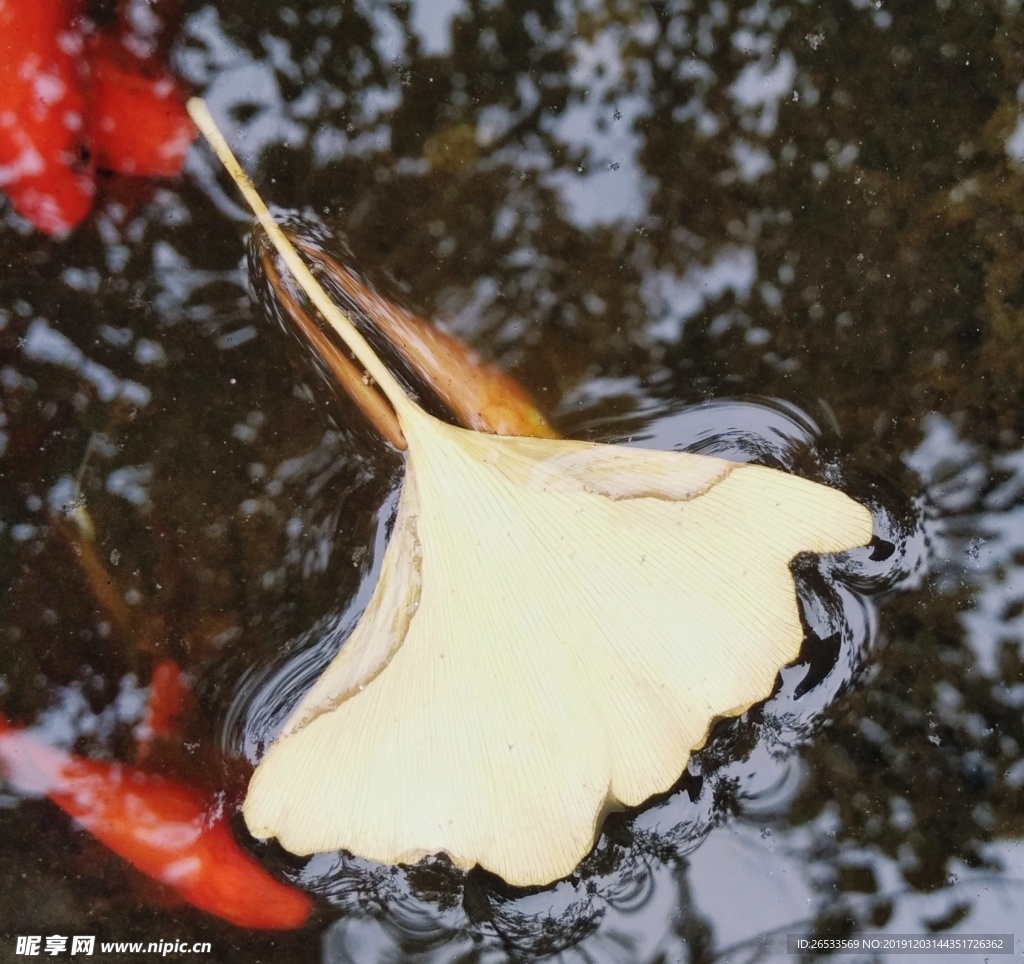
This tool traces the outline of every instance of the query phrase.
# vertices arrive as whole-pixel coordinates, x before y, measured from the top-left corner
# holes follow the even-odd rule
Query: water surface
[[[336,239],[337,250],[385,291],[449,329],[520,378],[566,436],[693,450],[774,465],[841,486],[873,507],[881,542],[837,565],[797,564],[809,642],[766,705],[719,726],[675,791],[639,812],[615,816],[576,877],[527,895],[482,874],[454,875],[440,861],[398,872],[335,854],[300,861],[238,834],[269,866],[321,896],[315,921],[302,932],[271,937],[239,931],[169,899],[41,800],[1,797],[0,933],[98,933],[111,940],[211,940],[218,961],[496,961],[551,953],[589,961],[784,961],[786,932],[970,933],[1011,930],[1024,916],[1024,661],[1024,443],[1021,438],[1024,355],[1024,15],[1016,2],[637,3],[247,3],[185,4],[172,64],[187,86],[204,97],[270,201]],[[205,150],[195,149],[182,179],[164,184],[109,180],[89,221],[66,241],[47,240],[0,207],[0,557],[3,711],[61,745],[100,759],[128,759],[153,663],[174,658],[191,676],[199,699],[176,771],[236,804],[251,760],[368,597],[402,465],[253,300],[246,257],[248,218]],[[117,587],[132,610],[160,616],[159,630],[120,635],[90,593],[50,513],[83,498]]]

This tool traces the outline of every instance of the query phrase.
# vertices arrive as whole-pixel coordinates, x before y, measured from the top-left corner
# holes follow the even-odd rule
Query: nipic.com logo
[[[19,935],[16,939],[16,954],[26,956],[37,956],[42,953],[47,955],[54,956],[65,953],[68,949],[70,940],[70,954],[94,955],[96,940],[95,936],[82,936],[78,935],[70,937],[60,935],[38,936]]]
[[[154,954],[160,956],[175,954],[209,954],[213,950],[209,942],[190,943],[183,941],[122,942],[114,941],[97,942],[96,936],[36,935],[17,935],[15,955],[28,957],[43,956],[57,957],[65,955],[76,956],[91,956],[98,951],[102,954]]]

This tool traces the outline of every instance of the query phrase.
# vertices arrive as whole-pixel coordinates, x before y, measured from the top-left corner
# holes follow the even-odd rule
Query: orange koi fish
[[[179,171],[196,132],[184,109],[182,91],[158,58],[134,54],[124,4],[117,25],[110,30],[92,31],[85,22],[82,0],[0,0],[0,186],[17,212],[46,234],[63,236],[87,216],[96,190],[95,171],[142,176],[175,176]]]
[[[184,109],[182,94],[176,82],[163,65],[151,60],[147,61],[133,54],[122,38],[111,34],[98,33],[87,38],[86,48],[92,73],[90,127],[95,164],[99,170],[117,174],[150,177],[173,177],[179,173],[196,132]]]
[[[46,234],[63,234],[83,220],[91,206],[95,190],[93,166],[88,152],[86,86],[88,82],[83,39],[73,23],[81,12],[79,3],[67,0],[4,0],[0,5],[0,187],[20,214]]]
[[[10,783],[22,793],[45,795],[110,850],[153,879],[167,885],[191,905],[241,927],[280,930],[301,927],[313,908],[309,895],[275,879],[237,845],[226,819],[196,789],[122,764],[88,760],[51,747],[0,717],[0,765]]]
[[[192,695],[186,678],[176,663],[171,660],[162,660],[153,667],[150,682],[150,691],[143,720],[136,729],[137,760],[143,760],[149,753],[154,740],[180,738],[183,719],[192,702]]]

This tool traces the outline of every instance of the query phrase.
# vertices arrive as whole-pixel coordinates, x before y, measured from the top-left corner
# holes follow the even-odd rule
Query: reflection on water
[[[875,530],[893,537],[836,558],[806,559],[796,565],[810,638],[799,661],[784,671],[777,694],[737,721],[722,721],[707,749],[695,754],[678,788],[651,806],[611,817],[595,849],[568,881],[526,896],[484,872],[457,873],[442,858],[410,869],[389,868],[343,855],[319,855],[305,862],[298,879],[342,913],[328,934],[329,960],[450,959],[454,953],[473,953],[477,959],[500,961],[511,955],[526,959],[574,950],[584,959],[637,961],[663,950],[657,928],[652,931],[651,911],[676,901],[701,844],[722,834],[735,835],[737,820],[768,828],[784,817],[802,783],[794,753],[817,732],[821,715],[861,665],[876,627],[874,607],[865,593],[875,593],[921,562],[907,554],[919,541],[919,530],[907,506],[898,503],[875,506]],[[843,480],[821,463],[818,426],[792,405],[722,400],[695,408],[628,418],[630,436],[646,444],[801,470],[840,485]],[[268,742],[349,633],[377,576],[374,567],[348,606],[284,649],[272,662],[248,674],[229,711],[224,731],[230,751],[245,753],[255,764]],[[388,503],[379,514],[373,556],[379,562],[395,505]],[[611,420],[600,426],[610,440],[626,434]]]
[[[444,324],[525,382],[562,433],[759,460],[844,486],[873,508],[878,542],[840,562],[797,564],[809,643],[766,706],[720,725],[676,791],[639,812],[614,816],[579,875],[534,895],[509,891],[484,875],[453,875],[439,863],[397,872],[329,854],[304,862],[246,840],[265,863],[323,895],[320,924],[270,942],[168,902],[41,802],[1,797],[0,933],[91,933],[101,920],[110,939],[151,939],[156,933],[212,941],[222,961],[498,959],[568,946],[567,960],[783,960],[786,931],[970,932],[1011,929],[1022,915],[1024,529],[1020,525],[1024,424],[1021,111],[1024,11],[1002,0],[906,5],[839,0],[655,4],[643,2],[349,5],[305,0],[284,4],[187,3],[172,61],[182,81],[204,96],[272,202],[317,221],[382,289]],[[0,668],[4,712],[86,756],[127,760],[152,666],[170,658],[196,680],[198,702],[173,765],[199,785],[237,801],[247,764],[350,625],[372,584],[401,466],[253,307],[240,239],[248,220],[202,150],[174,184],[104,180],[89,221],[61,244],[35,234],[6,206],[0,209]],[[85,504],[97,528],[97,550],[130,617],[118,624],[97,600],[51,520],[68,503]]]

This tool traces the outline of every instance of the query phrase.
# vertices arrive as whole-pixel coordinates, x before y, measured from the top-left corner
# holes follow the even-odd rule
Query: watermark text
[[[101,954],[149,954],[164,957],[172,955],[210,954],[212,950],[210,942],[191,942],[175,940],[165,940],[146,942],[98,941],[95,935],[17,935],[15,943],[15,955],[27,957],[58,957],[62,956],[85,957]]]

